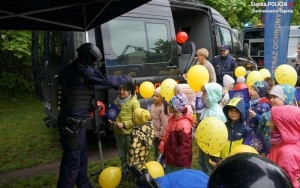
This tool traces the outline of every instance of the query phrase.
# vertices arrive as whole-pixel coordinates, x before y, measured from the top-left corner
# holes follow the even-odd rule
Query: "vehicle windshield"
[[[166,68],[173,62],[172,57],[176,56],[172,47],[173,40],[171,40],[167,24],[163,22],[160,23],[156,20],[145,20],[129,18],[122,18],[118,19],[115,19],[101,26],[104,47],[106,71],[111,74],[129,73],[133,76],[150,76],[172,74],[172,73],[177,74],[176,70],[170,73],[170,69]]]

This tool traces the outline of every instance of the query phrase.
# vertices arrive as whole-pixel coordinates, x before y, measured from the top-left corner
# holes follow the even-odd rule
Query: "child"
[[[258,125],[262,114],[270,110],[269,100],[265,97],[267,93],[268,89],[268,84],[264,81],[256,81],[252,86],[250,90],[250,99],[251,97],[250,104],[248,122],[250,126],[252,129],[252,133],[249,137],[245,139],[245,143],[255,148],[260,154],[264,153],[268,153],[268,148],[266,144],[262,134],[258,131]]]
[[[228,130],[228,141],[224,147],[221,151],[220,157],[223,158],[227,157],[230,153],[232,149],[242,144],[244,140],[248,135],[250,132],[251,134],[251,127],[246,124],[246,120],[245,103],[242,98],[235,97],[230,100],[230,101],[223,109],[223,111],[227,119],[227,121],[225,124]]]
[[[132,130],[130,139],[129,158],[129,165],[137,165],[138,169],[142,169],[146,163],[147,162],[149,149],[152,144],[154,136],[154,133],[152,123],[148,121],[151,117],[150,112],[147,110],[140,108],[136,108],[133,113],[132,118],[132,120],[134,124],[134,126]]]
[[[117,147],[119,156],[121,162],[122,170],[122,178],[123,180],[127,178],[128,173],[128,169],[126,165],[128,161],[129,145],[130,139],[130,135],[132,131],[132,128],[134,125],[132,121],[132,115],[135,109],[140,108],[140,104],[134,92],[135,86],[134,88],[133,84],[129,84],[127,85],[119,85],[118,90],[117,99],[115,100],[115,104],[120,107],[120,111],[117,117],[115,122],[108,120],[110,124],[114,126],[114,130],[116,142]]]
[[[299,182],[300,174],[300,144],[299,140],[300,136],[300,128],[299,124],[300,120],[300,109],[295,106],[286,105],[284,106],[276,106],[272,107],[271,112],[271,120],[270,124],[271,138],[270,140],[272,144],[269,155],[266,157],[268,158],[276,163],[286,172],[290,179],[293,184],[294,188],[299,188],[300,186]]]
[[[266,97],[269,98],[269,96],[270,92],[275,85],[275,81],[274,78],[270,77],[267,77],[263,80],[266,81],[268,83],[269,89],[268,89]]]
[[[159,156],[159,152],[158,148],[160,141],[162,138],[164,134],[168,119],[168,117],[164,112],[164,108],[163,99],[161,95],[160,94],[160,87],[159,87],[155,89],[153,97],[154,102],[155,103],[151,105],[150,109],[151,119],[153,124],[154,132],[154,156],[156,160],[157,160]]]
[[[292,86],[285,84],[281,85],[278,85],[274,86],[272,90],[270,91],[269,98],[271,106],[271,107],[276,106],[291,105],[295,105],[296,103],[295,95],[296,89]],[[270,148],[271,146],[271,144],[269,140],[270,138],[270,129],[269,125],[270,121],[270,111],[263,113],[259,121],[259,127],[258,125],[259,131],[261,131],[264,136],[266,142],[268,147]]]
[[[230,76],[226,74],[223,77],[223,91],[222,95],[223,97],[220,103],[220,106],[223,108],[227,103],[228,105],[228,103],[230,99],[229,95],[228,90],[232,90],[234,88],[235,84],[235,80]]]
[[[207,117],[217,117],[223,121],[224,123],[226,122],[226,118],[221,107],[219,105],[219,101],[221,100],[222,96],[222,87],[220,84],[216,83],[206,83],[202,88],[202,96],[205,106],[205,107],[201,113],[200,117],[200,121]],[[209,175],[211,174],[213,167],[210,163],[209,160],[209,155],[205,153],[200,149],[199,150],[199,164],[200,170]]]
[[[192,129],[193,121],[192,110],[184,94],[177,94],[171,98],[169,106],[169,110],[172,115],[168,120],[168,124],[163,138],[159,146],[159,151],[164,154],[165,158],[166,167],[165,168],[165,174],[167,174],[179,170],[186,168],[190,168],[192,160]]]
[[[239,83],[245,83],[245,79],[246,80],[244,76],[239,76],[240,77],[237,77],[236,81],[237,85]]]

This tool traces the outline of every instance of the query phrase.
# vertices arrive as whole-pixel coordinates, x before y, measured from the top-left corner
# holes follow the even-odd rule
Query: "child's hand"
[[[124,128],[124,124],[121,122],[117,122],[119,123],[114,122],[114,126],[115,126],[119,128]]]
[[[112,121],[113,120],[108,119],[109,124],[115,126],[113,127],[124,128],[124,124],[121,122],[117,123]]]
[[[256,115],[256,114],[253,110],[249,110],[249,116],[250,118],[254,118]]]

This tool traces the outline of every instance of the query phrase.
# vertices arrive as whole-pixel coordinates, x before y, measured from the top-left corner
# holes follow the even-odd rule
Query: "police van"
[[[180,82],[182,79],[181,75],[187,72],[194,63],[196,50],[200,48],[206,48],[209,52],[208,60],[211,61],[213,57],[219,54],[218,48],[224,44],[228,46],[231,54],[235,57],[239,65],[245,66],[249,70],[256,69],[256,65],[252,59],[248,58],[243,47],[227,22],[217,11],[210,7],[197,2],[178,1],[172,0],[152,0],[152,1],[116,18],[96,27],[88,32],[74,32],[46,31],[37,35],[33,44],[43,44],[38,47],[33,47],[34,60],[40,55],[42,60],[36,65],[35,70],[41,70],[42,76],[42,80],[41,88],[43,96],[45,111],[48,117],[44,120],[49,127],[55,124],[59,113],[59,86],[56,79],[63,67],[76,57],[76,50],[82,43],[89,42],[96,44],[103,53],[102,63],[98,68],[102,73],[116,75],[127,74],[132,76],[136,81],[136,92],[143,108],[147,108],[152,103],[152,99],[144,99],[139,94],[139,85],[145,81],[151,81],[157,88],[164,79],[170,78]],[[116,97],[116,91],[112,89],[96,91],[96,98],[106,105],[113,102]],[[181,50],[178,54],[178,45],[176,41],[176,33],[183,31],[188,34],[188,41],[181,45]],[[109,128],[103,116],[101,118],[102,128]],[[86,129],[95,129],[94,123],[90,123]]]

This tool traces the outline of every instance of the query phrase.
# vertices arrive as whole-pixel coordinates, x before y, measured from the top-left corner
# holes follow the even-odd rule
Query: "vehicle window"
[[[244,34],[242,39],[241,41],[244,45],[245,43],[249,44],[249,39],[263,39],[264,37],[264,30],[262,28],[258,28],[260,29],[254,30],[244,31]]]
[[[124,74],[125,68],[126,70],[125,74],[129,72],[133,74],[132,76],[139,76],[139,74],[143,74],[143,76],[149,76],[161,74],[169,74],[162,71],[169,71],[166,66],[170,63],[172,55],[172,42],[168,34],[167,24],[163,23],[153,23],[149,21],[138,19],[127,20],[123,19],[116,19],[108,22],[108,28],[106,23],[103,27],[103,42],[105,50],[105,63],[107,68],[107,72],[115,74],[115,72]]]
[[[241,49],[242,51],[240,44],[238,40],[234,35],[232,32],[233,49],[231,53],[234,54],[238,54]]]
[[[244,39],[251,39],[264,38],[264,30],[259,29],[261,30],[257,30],[249,31],[245,32]]]
[[[229,29],[220,27],[219,29],[220,33],[220,37],[221,45],[227,45],[229,48],[230,53],[232,53],[233,48],[232,47],[232,42],[231,33]]]
[[[149,41],[149,52],[159,54],[163,53],[167,53],[169,50],[169,46],[164,46],[167,41],[167,30],[165,25],[163,26],[160,24],[158,24],[146,23],[147,35],[147,37]]]
[[[46,37],[48,42],[48,46],[49,52],[48,50],[49,59],[51,59],[51,63],[49,63],[49,67],[55,67],[58,65],[63,63],[64,61],[64,55],[63,51],[64,45],[64,37],[63,32],[47,32],[47,33]]]
[[[131,54],[131,57],[138,55],[137,53],[141,52],[147,49],[145,30],[144,24],[143,22],[129,21],[124,21],[114,20],[109,22],[109,28],[111,36],[111,43],[112,49],[114,52],[118,57],[126,55]]]

